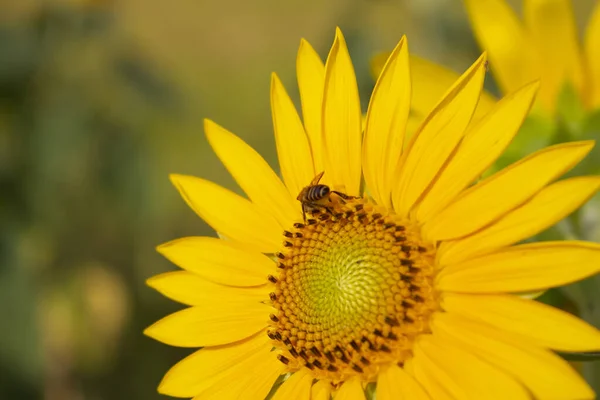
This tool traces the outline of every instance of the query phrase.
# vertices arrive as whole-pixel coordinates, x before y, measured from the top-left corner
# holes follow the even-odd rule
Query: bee
[[[324,171],[314,177],[310,184],[302,189],[296,198],[302,203],[303,218],[306,223],[306,213],[320,208],[330,213],[334,212],[331,207],[334,201],[332,199],[331,194],[335,194],[344,200],[353,199],[357,197],[347,195],[344,193],[330,189],[329,186],[322,184],[318,184],[324,174]]]

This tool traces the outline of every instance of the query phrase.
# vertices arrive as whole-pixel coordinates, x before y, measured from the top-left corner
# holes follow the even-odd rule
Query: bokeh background
[[[167,347],[141,335],[144,327],[180,307],[145,286],[145,278],[175,268],[154,251],[156,245],[185,235],[215,235],[183,202],[168,180],[168,173],[194,174],[239,190],[210,149],[202,131],[202,118],[211,118],[242,137],[263,154],[272,167],[277,167],[269,106],[270,73],[276,70],[296,102],[295,59],[300,37],[308,39],[325,59],[337,25],[343,29],[355,64],[364,106],[374,83],[369,72],[369,59],[379,51],[391,49],[403,33],[408,35],[411,51],[462,72],[479,54],[460,0],[218,0],[181,0],[173,2],[151,0],[0,0],[0,399],[88,400],[160,399],[155,389],[163,373],[190,350]],[[548,294],[546,299],[600,326],[600,287],[595,279]],[[598,199],[594,199],[576,218],[585,226],[576,235],[597,241]],[[576,0],[575,5],[579,26],[583,27],[595,0]],[[598,390],[600,379],[596,362],[582,367],[582,371]],[[598,172],[600,160],[593,159],[586,172]],[[519,10],[521,1],[511,1]]]

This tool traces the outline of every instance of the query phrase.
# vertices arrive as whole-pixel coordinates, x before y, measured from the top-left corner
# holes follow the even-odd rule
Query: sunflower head
[[[271,103],[282,181],[261,156],[233,134],[207,120],[205,130],[212,147],[247,195],[242,197],[203,179],[178,175],[171,178],[191,208],[224,238],[187,237],[158,247],[160,252],[185,270],[152,277],[149,284],[166,295],[189,306],[149,327],[145,334],[174,346],[203,347],[170,369],[158,391],[177,397],[264,399],[278,380],[283,382],[273,395],[275,399],[361,399],[366,385],[376,383],[377,400],[473,398],[508,399],[554,398],[589,399],[594,393],[552,350],[577,351],[600,349],[600,332],[574,317],[518,295],[567,283],[596,273],[600,265],[600,246],[583,242],[551,242],[515,245],[565,217],[600,188],[599,177],[582,177],[553,182],[582,159],[592,149],[592,142],[574,142],[543,149],[483,180],[477,180],[509,144],[532,105],[539,84],[531,82],[498,102],[486,116],[473,121],[485,74],[485,53],[447,91],[409,140],[405,140],[412,93],[407,42],[404,37],[387,60],[370,99],[364,130],[354,71],[343,36],[339,29],[325,65],[306,41],[301,42],[297,64],[303,121],[275,74],[272,80]]]

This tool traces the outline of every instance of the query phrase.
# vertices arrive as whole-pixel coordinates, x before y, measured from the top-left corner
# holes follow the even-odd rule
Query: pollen
[[[271,315],[268,333],[279,353],[279,359],[292,371],[305,367],[313,371],[314,378],[341,382],[357,375],[364,381],[375,381],[380,366],[392,363],[401,364],[411,356],[414,339],[420,334],[429,332],[428,319],[439,303],[433,288],[434,245],[422,241],[417,227],[360,198],[336,206],[330,210],[315,210],[307,215],[306,223],[297,223],[292,230],[284,232],[282,251],[276,254],[279,274],[268,278],[274,288],[269,299],[277,312]]]

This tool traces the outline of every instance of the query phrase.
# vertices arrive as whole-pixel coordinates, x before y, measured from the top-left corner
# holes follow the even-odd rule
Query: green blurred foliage
[[[355,63],[363,106],[367,104],[373,83],[369,75],[369,57],[393,46],[403,33],[408,35],[411,51],[461,71],[479,55],[459,0],[362,0],[218,1],[182,0],[174,4],[152,0],[0,0],[0,321],[0,399],[160,399],[155,387],[168,368],[191,351],[159,344],[141,335],[146,326],[180,307],[144,286],[145,278],[175,268],[153,251],[157,244],[186,235],[215,235],[210,229],[186,207],[168,181],[169,172],[202,176],[240,192],[208,146],[202,132],[202,118],[212,118],[247,141],[277,170],[268,96],[271,70],[278,73],[297,104],[294,70],[295,54],[300,37],[306,37],[325,58],[337,24],[343,29]],[[533,114],[499,167],[560,138],[594,138],[600,136],[600,113],[583,116],[566,91],[561,98],[564,123],[559,130],[554,123]],[[574,237],[599,241],[600,200],[594,199],[580,212],[539,237]],[[568,302],[561,303],[548,293],[547,300],[583,316],[600,327],[597,282],[587,281],[558,293]],[[596,152],[577,173],[597,173],[600,163]],[[600,378],[586,373],[597,384]]]

